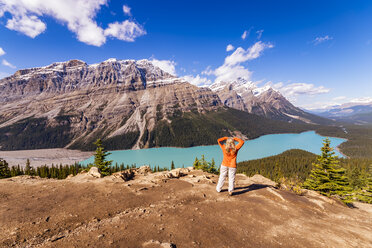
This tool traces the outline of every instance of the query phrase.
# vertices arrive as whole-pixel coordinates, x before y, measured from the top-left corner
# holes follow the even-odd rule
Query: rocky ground
[[[217,176],[196,170],[180,169],[169,172],[149,173],[145,167],[135,172],[134,179],[128,180],[133,174],[117,174],[103,178],[97,178],[87,173],[61,180],[35,178],[24,176],[0,180],[0,247],[196,247],[372,247],[372,206],[365,204],[356,204],[357,208],[350,208],[308,190],[304,196],[273,187],[273,182],[261,176],[247,177],[243,175],[237,175],[236,194],[230,197],[225,190],[219,194],[215,190]]]
[[[26,150],[4,151],[0,151],[0,157],[6,160],[10,166],[15,166],[19,165],[24,167],[28,158],[32,166],[39,166],[46,165],[50,166],[57,161],[63,165],[68,164],[73,164],[76,162],[80,162],[92,156],[94,152],[85,152],[77,150],[66,149],[62,148],[56,148],[52,149],[44,149]]]

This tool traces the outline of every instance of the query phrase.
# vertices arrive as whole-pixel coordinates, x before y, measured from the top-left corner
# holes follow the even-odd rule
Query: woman
[[[216,187],[217,192],[220,192],[223,186],[225,179],[228,173],[229,181],[229,186],[228,190],[230,197],[233,193],[235,180],[236,168],[236,160],[237,154],[239,149],[243,146],[244,142],[242,139],[235,137],[233,138],[223,137],[219,139],[218,138],[218,143],[220,146],[222,150],[223,154],[223,160],[220,169],[220,174],[218,183]],[[236,141],[240,142],[236,145],[235,146],[235,141]],[[226,141],[225,145],[220,142]]]

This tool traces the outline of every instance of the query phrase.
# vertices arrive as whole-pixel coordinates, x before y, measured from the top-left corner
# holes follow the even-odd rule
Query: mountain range
[[[13,75],[0,80],[0,149],[8,150],[64,147],[73,149],[90,150],[94,149],[93,142],[98,138],[102,138],[106,147],[112,149],[144,148],[166,146],[188,146],[214,144],[219,136],[234,135],[250,138],[269,133],[298,132],[311,129],[308,124],[328,124],[330,120],[310,114],[294,106],[278,92],[270,88],[255,88],[247,82],[241,80],[228,83],[213,84],[209,88],[195,86],[182,79],[168,73],[155,66],[148,60],[122,60],[110,59],[99,63],[90,65],[80,60],[54,63],[49,66],[19,70]]]
[[[368,124],[372,124],[372,101],[367,101],[365,102],[351,102],[339,105],[333,106],[325,110],[316,110],[312,112],[323,117],[339,121],[345,122],[362,125]]]
[[[290,122],[314,124],[333,124],[331,120],[327,119],[308,113],[289,102],[280,92],[275,90],[269,86],[265,86],[260,88],[251,82],[241,78],[240,78],[232,82],[220,82],[212,84],[210,87],[213,91],[217,93],[224,105],[240,110],[266,117],[272,119]]]

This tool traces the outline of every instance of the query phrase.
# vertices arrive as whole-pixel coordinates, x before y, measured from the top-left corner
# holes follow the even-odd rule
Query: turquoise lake
[[[173,159],[175,167],[192,166],[196,156],[200,159],[203,153],[207,161],[211,161],[213,157],[218,167],[222,161],[222,154],[221,149],[218,144],[207,146],[199,146],[187,148],[180,148],[168,147],[133,150],[125,150],[109,151],[112,153],[106,158],[113,161],[113,165],[122,163],[131,165],[136,163],[136,166],[146,165],[155,166],[166,167],[170,168],[171,162]],[[317,134],[313,131],[309,131],[297,134],[275,134],[265,135],[255,139],[245,141],[244,145],[240,150],[237,157],[237,162],[248,160],[252,160],[279,154],[290,149],[302,149],[316,154],[320,154],[320,149],[322,146],[322,142],[325,137]],[[338,146],[346,140],[341,138],[330,137],[332,147],[334,148]],[[93,157],[80,162],[85,165],[94,161]],[[340,157],[344,156],[335,149],[336,154]]]

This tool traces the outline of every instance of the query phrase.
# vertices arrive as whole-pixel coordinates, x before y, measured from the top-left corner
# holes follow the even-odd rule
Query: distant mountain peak
[[[301,109],[296,107],[291,103],[278,91],[274,89],[269,85],[259,87],[251,81],[246,80],[242,78],[237,78],[239,79],[229,82],[218,82],[211,85],[210,88],[217,93],[221,100],[226,106],[251,113],[274,119],[282,120],[290,122],[295,121],[295,122],[316,123],[326,123],[328,120],[310,114],[305,112]]]

